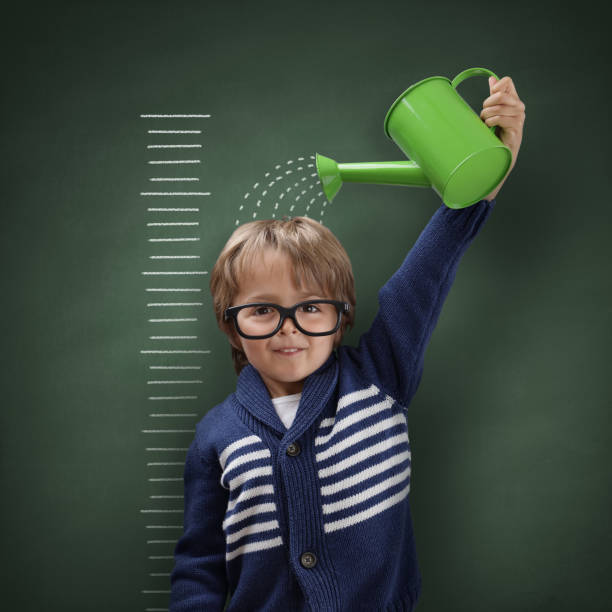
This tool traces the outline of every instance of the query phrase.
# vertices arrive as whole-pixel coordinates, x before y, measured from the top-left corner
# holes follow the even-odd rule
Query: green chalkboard
[[[334,230],[352,258],[357,283],[358,319],[346,341],[353,344],[375,314],[377,289],[397,267],[440,201],[431,189],[346,184],[331,205],[322,198],[312,168],[315,151],[345,162],[403,159],[382,130],[389,104],[409,85],[433,74],[451,77],[467,67],[484,66],[512,77],[527,108],[524,140],[518,162],[483,233],[467,253],[429,347],[422,384],[410,408],[413,467],[412,507],[424,585],[419,611],[605,610],[611,598],[610,389],[611,338],[609,117],[606,108],[609,90],[604,24],[587,11],[550,2],[493,6],[489,3],[257,3],[155,2],[70,2],[14,4],[5,14],[2,117],[3,219],[1,248],[3,268],[1,462],[3,548],[1,607],[7,610],[166,611],[173,549],[182,525],[182,464],[198,418],[232,391],[235,382],[227,341],[215,326],[208,289],[209,271],[235,224],[264,216],[310,214]],[[477,110],[488,93],[486,79],[471,79],[459,90]]]

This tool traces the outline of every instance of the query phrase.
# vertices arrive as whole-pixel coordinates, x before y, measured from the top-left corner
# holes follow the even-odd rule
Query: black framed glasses
[[[348,313],[351,308],[350,304],[341,301],[331,300],[307,300],[288,308],[272,303],[253,303],[227,308],[224,313],[224,321],[233,319],[235,327],[239,335],[247,339],[264,339],[275,335],[281,328],[286,318],[290,318],[300,332],[310,336],[322,336],[334,334],[340,327],[342,315]]]

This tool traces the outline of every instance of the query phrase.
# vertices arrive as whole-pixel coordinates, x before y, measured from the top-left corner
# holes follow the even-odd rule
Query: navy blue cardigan
[[[185,493],[184,532],[175,549],[175,567],[172,573],[171,612],[222,610],[230,593],[229,612],[278,611],[412,611],[419,596],[421,583],[409,504],[411,458],[406,409],[420,382],[425,349],[463,254],[494,205],[483,201],[470,207],[455,211],[441,204],[400,267],[379,292],[379,310],[370,329],[361,337],[357,348],[342,346],[306,380],[295,420],[287,431],[275,412],[267,390],[257,371],[250,364],[240,373],[236,391],[202,418],[188,452],[184,471]]]

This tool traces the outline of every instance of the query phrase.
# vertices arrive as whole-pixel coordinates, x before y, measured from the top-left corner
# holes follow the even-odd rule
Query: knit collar
[[[324,408],[335,389],[338,375],[338,365],[336,355],[333,351],[326,362],[305,379],[302,395],[296,416],[289,430],[286,429],[275,410],[266,386],[256,369],[250,364],[244,367],[239,376],[235,397],[242,406],[257,419],[283,436],[291,431],[291,437],[295,439],[301,435],[315,420]]]

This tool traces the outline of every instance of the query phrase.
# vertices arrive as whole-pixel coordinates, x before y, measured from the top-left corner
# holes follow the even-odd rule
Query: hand
[[[493,191],[483,199],[490,201],[495,198],[509,174],[515,165],[522,139],[525,116],[525,105],[519,98],[512,80],[508,75],[497,81],[493,76],[489,77],[490,96],[484,100],[480,116],[488,126],[500,126],[497,130],[500,139],[510,150],[512,154],[512,162],[505,176]]]

